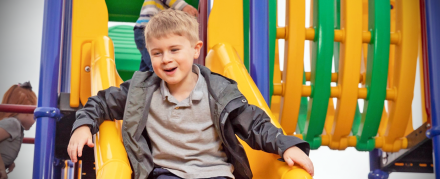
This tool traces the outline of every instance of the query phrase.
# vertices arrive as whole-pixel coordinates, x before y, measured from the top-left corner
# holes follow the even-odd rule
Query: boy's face
[[[202,46],[202,42],[198,41],[193,47],[189,40],[185,36],[181,36],[173,34],[168,35],[159,39],[153,38],[148,41],[148,51],[149,51],[154,72],[163,80],[169,85],[175,85],[184,84],[190,80],[191,80],[190,75],[192,71],[193,60],[199,57],[200,53],[200,50]]]

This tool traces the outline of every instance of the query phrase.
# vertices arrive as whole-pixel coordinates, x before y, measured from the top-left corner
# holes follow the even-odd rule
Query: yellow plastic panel
[[[99,179],[116,178],[118,179],[131,178],[131,168],[123,143],[121,135],[121,121],[105,121],[100,127],[99,132],[95,136],[95,162],[97,177]],[[94,96],[101,90],[114,86],[118,87],[122,81],[117,73],[114,58],[114,50],[113,43],[109,37],[105,36],[99,36],[92,43],[92,51],[91,55],[92,59],[91,66],[91,92]]]
[[[91,61],[91,53],[92,43],[87,41],[81,46],[81,60],[80,64],[81,70],[79,74],[80,79],[81,83],[77,86],[79,86],[79,101],[83,104],[85,104],[92,93],[91,92],[91,75],[90,71]],[[77,76],[73,74],[73,72],[71,78],[73,78]],[[86,72],[86,68],[88,69]]]
[[[341,0],[341,30],[344,38],[342,40],[340,44],[340,52],[338,80],[338,87],[339,93],[331,136],[331,140],[329,146],[332,149],[344,150],[348,145],[348,135],[350,135],[351,130],[355,114],[358,95],[359,75],[360,74],[362,39],[362,1],[345,0]]]
[[[305,27],[305,0],[286,1],[286,28],[285,47],[284,66],[282,78],[283,83],[280,116],[281,124],[287,134],[291,135],[295,132],[299,113],[303,81],[304,55]]]
[[[84,54],[90,53],[90,48],[84,48],[83,46],[90,43],[95,38],[99,36],[107,35],[108,31],[108,14],[105,1],[101,0],[73,0],[72,15],[72,34],[71,55],[71,72],[70,107],[78,107],[80,102],[80,96],[81,94],[80,89],[87,89],[84,91],[90,93],[90,88],[84,87],[84,85],[88,85],[88,83],[81,80],[81,73],[89,73],[85,71],[85,66],[81,66],[81,62],[89,60],[83,58],[90,58],[90,56]],[[81,101],[84,105],[87,99],[84,96]],[[88,94],[84,95],[88,97]]]
[[[362,78],[362,84],[365,85],[366,73],[367,62],[368,48],[368,43],[367,43],[364,42],[363,46],[362,44],[362,63],[361,70]],[[362,29],[364,33],[365,33],[369,32],[368,25],[368,0],[362,0]]]
[[[232,45],[236,49],[239,56],[242,61],[244,58],[244,54],[243,15],[243,1],[239,0],[223,0],[219,1],[215,1],[215,5],[212,9],[209,18],[208,23],[207,52],[215,45],[219,43],[228,43]]]
[[[411,107],[413,96],[417,62],[418,52],[418,46],[420,30],[420,20],[419,3],[418,1],[396,0],[396,5],[393,7],[396,8],[396,32],[400,38],[395,48],[394,68],[392,77],[393,77],[390,88],[395,91],[396,94],[394,100],[388,100],[389,106],[389,111],[388,124],[384,136],[384,144],[382,149],[387,152],[396,152],[401,149],[402,145],[400,138],[404,137],[405,131],[409,120],[408,116],[411,115]]]
[[[95,135],[95,159],[96,173],[97,179],[131,179],[131,170],[130,166],[125,149],[119,139],[118,130],[115,126],[114,121],[106,121],[101,124],[100,128],[100,132]],[[121,144],[115,144],[119,142]]]
[[[424,75],[423,62],[423,58],[422,45],[421,38],[420,36],[419,45],[419,52],[418,56],[419,62],[420,82],[420,84],[414,84],[416,85],[420,85],[421,96],[421,100],[422,108],[421,106],[422,114],[422,123],[426,123],[428,118],[427,116],[425,102],[425,92],[424,79],[425,81]]]
[[[271,122],[276,126],[280,128],[280,124],[274,118],[270,110],[260,92],[247,71],[236,51],[231,45],[225,44],[218,44],[213,46],[206,59],[205,65],[214,72],[218,73],[234,80],[238,83],[238,88],[246,97],[249,103],[257,106],[264,110],[271,118]],[[239,139],[245,150],[255,179],[268,179],[291,178],[302,178],[306,179],[311,178],[310,175],[301,168],[297,167],[289,167],[286,163],[276,160],[281,157],[274,154],[264,153],[266,152],[251,149],[247,144]]]
[[[273,81],[274,87],[274,94],[272,97],[271,106],[271,110],[275,118],[273,119],[278,119],[279,121],[280,102],[281,100],[280,92],[282,92],[282,87],[281,78],[282,74],[280,70],[280,68],[278,40],[276,40],[275,43],[275,50],[274,69]]]

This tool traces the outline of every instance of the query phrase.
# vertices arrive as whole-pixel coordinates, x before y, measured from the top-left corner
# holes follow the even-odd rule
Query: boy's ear
[[[195,49],[194,59],[195,59],[199,58],[200,54],[200,51],[203,45],[203,42],[202,41],[198,41],[195,45],[194,49]]]

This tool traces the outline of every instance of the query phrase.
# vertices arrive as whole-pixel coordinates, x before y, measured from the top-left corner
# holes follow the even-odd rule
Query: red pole
[[[34,144],[35,142],[35,138],[25,138],[27,137],[23,138],[23,143],[28,144]]]
[[[199,14],[198,18],[199,26],[199,39],[204,42],[203,43],[202,49],[201,49],[199,58],[194,60],[194,62],[198,64],[205,65],[205,58],[207,54],[207,23],[208,19],[207,12],[207,4],[208,6],[207,0],[200,0],[199,3],[198,8]]]
[[[0,112],[18,113],[26,113],[33,114],[35,109],[36,109],[36,106],[30,105],[18,105],[4,104],[0,104]]]

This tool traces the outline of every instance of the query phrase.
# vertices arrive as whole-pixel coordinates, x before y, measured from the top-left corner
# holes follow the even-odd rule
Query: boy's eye
[[[154,55],[160,55],[162,53],[156,52],[154,53],[152,54]]]
[[[173,49],[170,51],[175,52],[179,50],[180,49]]]

